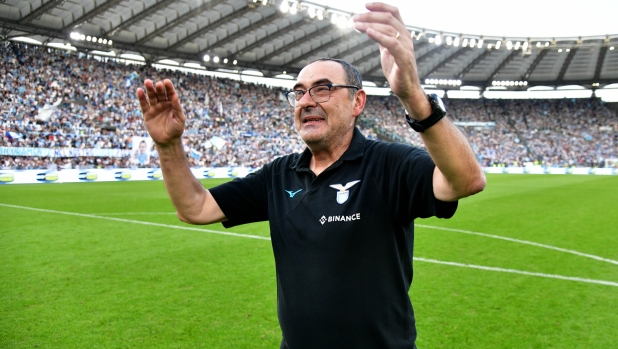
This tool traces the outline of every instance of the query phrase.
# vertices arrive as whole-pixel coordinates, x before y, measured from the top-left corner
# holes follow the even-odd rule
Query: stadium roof
[[[27,37],[47,45],[70,45],[80,51],[100,54],[113,51],[114,56],[130,54],[142,56],[147,63],[171,62],[194,67],[198,64],[209,70],[239,71],[258,70],[266,77],[274,77],[284,73],[295,76],[305,64],[316,58],[325,56],[345,59],[357,67],[365,79],[381,86],[386,83],[381,71],[378,45],[363,34],[355,32],[349,25],[351,13],[304,1],[300,3],[281,0],[4,0],[0,4],[0,35],[5,39]],[[446,89],[459,89],[461,85],[519,90],[537,86],[559,86],[578,85],[594,89],[618,82],[618,34],[574,37],[497,37],[445,32],[409,26],[409,30],[415,37],[416,56],[422,82]]]

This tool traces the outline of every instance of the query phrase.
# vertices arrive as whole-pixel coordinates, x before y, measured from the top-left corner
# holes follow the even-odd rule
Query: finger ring
[[[395,38],[396,39],[398,39],[400,35],[399,31],[398,33],[397,31]]]

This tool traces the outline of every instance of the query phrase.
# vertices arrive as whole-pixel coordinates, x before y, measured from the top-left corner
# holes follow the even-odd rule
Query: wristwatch
[[[440,120],[446,115],[446,110],[443,103],[442,99],[438,95],[434,94],[428,94],[427,97],[430,103],[432,112],[429,116],[421,121],[414,120],[408,115],[407,110],[405,117],[408,124],[417,132],[423,132],[432,126]]]

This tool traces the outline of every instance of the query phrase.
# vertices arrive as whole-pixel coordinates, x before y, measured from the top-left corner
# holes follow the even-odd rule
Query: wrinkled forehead
[[[307,89],[318,84],[331,83],[346,84],[344,67],[335,61],[316,61],[304,67],[299,74],[294,88],[303,88]]]

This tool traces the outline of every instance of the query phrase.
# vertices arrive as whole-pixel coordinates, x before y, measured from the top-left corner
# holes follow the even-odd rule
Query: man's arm
[[[185,117],[181,104],[171,81],[167,79],[162,82],[158,82],[154,86],[151,80],[145,80],[144,84],[146,91],[141,88],[136,89],[146,127],[151,137],[157,146],[164,182],[168,193],[177,211],[177,215],[180,220],[193,224],[206,224],[224,221],[225,216],[217,203],[212,196],[193,175],[187,162],[181,138],[184,131]]]
[[[383,72],[393,92],[399,99],[412,118],[420,121],[431,114],[431,106],[424,91],[421,86],[417,69],[412,38],[405,26],[397,8],[378,2],[367,4],[367,8],[370,12],[354,16],[354,28],[365,33],[380,45],[381,61]],[[429,153],[436,165],[433,177],[433,187],[435,198],[444,201],[454,201],[479,192],[484,189],[486,181],[483,171],[463,133],[447,118],[443,118],[421,135]]]

